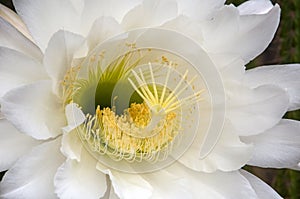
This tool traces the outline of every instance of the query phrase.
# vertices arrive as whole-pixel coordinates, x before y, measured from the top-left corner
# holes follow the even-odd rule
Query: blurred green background
[[[273,0],[273,3],[278,3],[281,7],[282,11],[281,20],[280,26],[275,37],[273,41],[265,52],[258,57],[249,64],[247,66],[248,69],[257,66],[271,64],[300,63],[300,0]],[[289,199],[300,199],[300,172],[284,169],[279,170],[275,169],[265,169],[247,166],[246,169],[258,176],[278,191],[284,198]],[[285,117],[300,120],[300,111],[286,113]],[[11,0],[0,0],[0,4],[1,3],[11,8],[13,8]],[[234,3],[232,4],[238,5],[245,1],[241,0],[228,0],[227,4]],[[0,175],[0,180],[4,173],[3,171]]]

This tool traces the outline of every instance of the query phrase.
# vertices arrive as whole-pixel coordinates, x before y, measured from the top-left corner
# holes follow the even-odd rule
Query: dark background
[[[247,66],[248,69],[257,66],[271,64],[300,63],[300,0],[273,0],[273,3],[277,3],[281,6],[282,12],[281,21],[280,26],[275,37],[273,41],[265,52],[258,57],[249,64]],[[289,199],[300,199],[300,172],[286,169],[265,169],[247,166],[245,168],[261,178],[269,184],[279,192],[284,198]],[[287,113],[285,117],[300,120],[300,112],[298,111]],[[12,1],[8,0],[0,0],[0,4],[1,3],[13,9]],[[241,0],[228,0],[227,4],[234,3],[232,4],[238,5],[245,1]],[[0,175],[0,180],[5,173],[1,172]]]

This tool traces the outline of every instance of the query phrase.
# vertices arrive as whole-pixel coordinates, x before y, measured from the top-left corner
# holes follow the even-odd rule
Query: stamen
[[[150,62],[149,63],[149,70],[151,75],[152,81],[154,83],[152,83],[154,91],[155,99],[155,103],[158,103],[158,95],[156,86],[153,73],[152,66]]]
[[[76,77],[79,70],[80,70],[81,66],[77,66],[75,67],[71,67],[66,73],[63,80],[60,82],[62,90],[63,105],[69,104],[71,102],[75,87],[74,86],[74,82],[76,81]]]
[[[166,90],[169,79],[170,74],[171,70],[169,66],[168,69],[166,80],[164,84],[163,90],[159,103],[162,104],[163,102]]]
[[[185,104],[185,106],[191,105],[196,103],[201,100],[200,95],[203,91],[200,91],[182,99],[179,99],[179,97],[191,84],[196,79],[195,75],[191,80],[187,82],[186,79],[188,75],[188,69],[181,78],[177,85],[170,93],[165,100],[165,96],[170,75],[171,70],[169,66],[168,69],[167,75],[164,86],[163,85],[163,90],[160,96],[157,90],[157,83],[155,80],[151,63],[149,63],[149,71],[151,76],[153,91],[150,90],[149,85],[146,81],[142,72],[140,68],[140,77],[133,69],[131,71],[136,80],[138,84],[137,86],[129,77],[128,80],[132,86],[142,99],[149,105],[151,110],[157,112],[163,111],[166,113],[173,111],[181,107]]]
[[[149,137],[137,136],[132,136],[143,133],[145,128],[151,119],[151,114],[149,109],[146,104],[136,104],[134,102],[126,112],[130,114],[125,114],[121,116],[116,115],[110,108],[105,108],[101,110],[98,105],[95,116],[86,115],[87,119],[82,128],[83,138],[92,146],[94,152],[99,152],[99,154],[107,154],[116,160],[120,160],[124,159],[130,161],[138,160],[139,161],[146,160],[151,162],[166,158],[172,148],[172,142],[178,133],[179,127],[177,116],[174,112],[167,114],[152,130],[153,134]]]
[[[140,97],[136,102],[131,102],[129,107],[121,113],[116,113],[117,97],[119,101],[122,96],[113,96],[112,106],[108,106],[98,103],[105,107],[97,106],[94,115],[87,114],[84,124],[79,127],[79,134],[82,140],[90,148],[91,152],[100,155],[106,155],[116,161],[125,160],[129,162],[140,162],[144,161],[155,162],[165,160],[172,151],[175,144],[180,141],[182,131],[181,126],[181,115],[185,107],[189,107],[200,101],[203,90],[197,92],[193,92],[191,84],[196,80],[196,76],[188,80],[189,71],[187,69],[182,76],[172,69],[173,63],[167,60],[168,65],[161,66],[157,66],[149,62],[146,68],[138,68],[135,62],[131,63],[127,59],[130,55],[115,62],[118,67],[114,68],[111,66],[105,71],[100,71],[101,69],[97,67],[89,73],[91,79],[99,85],[96,81],[116,80],[122,79],[126,82],[126,78],[134,90]],[[90,60],[91,64],[99,64],[99,55]],[[174,89],[174,82],[171,78],[173,74],[178,77],[177,84]],[[166,77],[162,82],[162,70],[166,70]],[[85,81],[77,81],[81,87],[84,87]],[[71,79],[74,77],[70,75],[65,79]],[[98,76],[102,77],[99,80]]]

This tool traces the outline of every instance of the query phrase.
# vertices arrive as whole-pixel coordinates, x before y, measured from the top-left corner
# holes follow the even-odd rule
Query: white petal
[[[110,191],[110,194],[108,199],[120,199],[116,194],[113,188],[113,186]]]
[[[152,186],[138,174],[131,174],[120,172],[110,169],[109,169],[100,163],[97,164],[97,169],[108,175],[109,175],[110,178],[116,194],[121,198],[124,199],[135,199],[146,198],[144,199],[150,198],[151,195],[153,191]]]
[[[267,184],[255,176],[244,170],[240,170],[240,173],[248,180],[255,191],[256,195],[257,193],[258,198],[281,199],[283,198],[274,190]]]
[[[39,61],[42,59],[42,54],[38,47],[33,43],[29,40],[21,33],[15,28],[10,24],[4,20],[0,17],[0,46],[1,46],[13,49],[21,52]]]
[[[190,199],[200,198],[211,199],[221,199],[228,198],[232,199],[249,198],[257,198],[249,182],[238,172],[215,172],[210,174],[193,171],[183,166],[178,163],[174,163],[173,165],[155,172],[143,174],[126,174],[115,171],[109,172],[113,185],[119,197],[123,199],[130,198],[130,199],[139,198],[149,198],[162,199],[166,198],[179,199],[185,198]],[[140,189],[149,190],[146,192],[133,192]],[[124,188],[120,194],[117,190],[117,188]],[[128,196],[121,194],[128,191]],[[111,177],[117,176],[117,179],[113,178]]]
[[[242,138],[243,141],[249,143],[253,143],[254,147],[254,153],[252,158],[247,164],[263,167],[282,168],[287,168],[296,167],[300,161],[300,153],[299,155],[300,147],[300,122],[293,120],[287,120],[283,119],[285,120],[281,120],[279,124],[263,133],[258,135],[247,137]]]
[[[215,11],[223,6],[224,6],[224,4],[225,0],[212,0],[208,1],[204,0],[177,0],[178,4],[179,13],[192,18],[196,20],[202,20],[209,19]]]
[[[122,26],[127,30],[136,28],[153,26],[157,26],[161,25],[167,21],[172,19],[176,17],[177,15],[177,5],[176,1],[172,0],[144,0],[142,4],[136,7],[129,12],[127,13],[122,22]]]
[[[110,180],[108,175],[106,175],[107,185],[107,189],[105,195],[101,198],[99,199],[120,199],[116,194],[114,190],[112,185],[111,180]]]
[[[39,80],[48,79],[47,75],[41,63],[32,58],[28,57],[20,52],[4,47],[0,47],[0,82],[6,82],[1,84],[0,85],[0,97],[4,95],[8,91],[19,86],[33,82]]]
[[[300,91],[299,93],[300,87],[300,65],[299,64],[289,65],[282,65],[264,66],[249,70],[246,71],[245,82],[248,86],[255,87],[266,84],[271,84],[276,85],[286,90],[289,95],[290,100],[289,105],[289,110],[293,110],[300,109]]]
[[[66,132],[69,132],[74,129],[80,125],[84,122],[86,118],[84,114],[78,106],[77,104],[73,103],[66,105],[65,111],[68,125],[62,129]]]
[[[24,23],[17,14],[10,9],[5,6],[4,6],[0,4],[0,17],[1,17],[8,22],[13,26],[26,37],[30,40],[32,41],[32,38],[25,24]]]
[[[185,165],[187,167],[191,169],[196,171],[209,172],[214,172],[217,170],[227,171],[231,171],[239,169],[247,163],[251,157],[253,152],[253,148],[251,145],[242,143],[239,138],[236,134],[236,130],[227,121],[224,127],[220,138],[216,145],[213,149],[206,157],[200,158],[201,142],[201,136],[198,136],[194,141],[192,145],[183,155],[178,161]]]
[[[43,52],[47,46],[49,40],[54,33],[61,29],[76,32],[80,31],[78,21],[80,21],[80,14],[82,13],[77,13],[72,3],[68,0],[53,0],[49,1],[31,0],[27,0],[26,2],[22,0],[13,0],[17,12],[21,17],[27,26],[38,46],[39,46]]]
[[[89,199],[93,199],[102,197],[105,193],[107,188],[106,181],[106,175],[100,171],[95,168],[97,163],[93,157],[85,151],[82,156],[81,160],[78,162],[75,160],[68,160],[59,168],[57,173],[56,173],[54,182],[57,195],[62,199],[83,199],[81,198]]]
[[[257,198],[255,193],[248,181],[238,172],[215,172],[210,174],[198,172],[193,171],[181,165],[175,163],[171,166],[165,169],[158,172],[147,174],[142,174],[143,178],[148,180],[149,182],[154,188],[153,198],[157,198],[161,199],[166,198],[178,199],[185,198],[191,199],[200,198],[210,199],[227,198],[233,199],[250,198]]]
[[[248,1],[247,1],[238,6],[238,9],[241,15],[262,14],[265,14],[271,10],[273,6],[272,2],[269,0],[250,0]]]
[[[1,106],[0,108],[0,120],[6,119],[4,118],[6,117],[2,114],[1,110]]]
[[[25,199],[40,198],[51,199],[55,198],[53,181],[55,173],[57,169],[62,163],[64,161],[64,157],[60,154],[59,150],[60,142],[60,138],[50,142],[45,143],[34,148],[31,152],[20,159],[17,162],[5,175],[0,185],[1,192],[0,197],[3,198],[12,199],[21,198]]]
[[[245,73],[245,69],[244,62],[242,59],[238,58],[236,58],[232,60],[228,59],[229,56],[234,57],[230,55],[221,54],[215,55],[210,54],[210,58],[211,56],[213,61],[220,69],[220,72],[223,79],[228,79],[237,81],[241,81],[243,78]],[[226,62],[226,60],[230,60],[230,62]],[[220,62],[223,61],[223,63]]]
[[[247,63],[265,50],[273,38],[279,23],[280,8],[276,4],[268,13],[259,15],[244,15],[240,16],[238,9],[232,6],[227,6],[220,10],[214,18],[203,25],[204,46],[209,52],[218,53],[227,53],[238,54],[244,59],[245,63]]]
[[[82,13],[82,12],[84,8],[84,4],[85,2],[84,1],[86,0],[69,0],[72,5],[76,11],[78,13]]]
[[[68,159],[80,161],[81,157],[81,153],[83,148],[81,140],[77,132],[77,129],[73,130],[73,131],[66,133],[63,134],[62,142],[61,151]]]
[[[0,135],[0,171],[8,170],[17,160],[19,158],[23,155],[29,152],[35,145],[39,144],[39,142],[35,140],[30,137],[20,133],[6,120],[2,119],[1,121],[0,119],[0,130],[1,128]]]
[[[82,146],[81,141],[78,135],[76,127],[80,125],[84,122],[86,118],[82,111],[79,108],[77,104],[71,103],[66,106],[66,116],[68,124],[69,125],[63,128],[64,132],[62,140],[62,145],[61,150],[64,155],[70,159],[80,161],[81,155]]]
[[[174,30],[182,34],[191,38],[197,42],[202,42],[203,40],[201,25],[201,24],[196,22],[185,16],[180,15],[174,19],[167,22],[160,27],[167,29]]]
[[[228,101],[228,118],[232,123],[234,127],[238,130],[239,135],[252,135],[260,133],[272,127],[279,122],[287,110],[288,103],[289,101],[287,93],[282,89],[278,87],[270,85],[261,86],[254,89],[250,89],[246,87],[239,85],[232,85],[227,87]]]
[[[37,139],[46,139],[55,137],[61,133],[61,127],[65,126],[66,122],[64,112],[62,105],[58,100],[56,96],[52,94],[51,89],[51,81],[42,81],[31,84],[14,89],[8,92],[1,100],[1,110],[7,119],[15,125],[17,129]]]
[[[144,0],[109,0],[111,1],[103,0],[85,0],[84,8],[82,14],[82,21],[81,28],[85,31],[84,35],[86,35],[92,26],[95,21],[99,18],[105,16],[109,17],[113,17],[115,19],[120,23],[127,12],[132,9],[139,4]]]
[[[98,19],[97,19],[93,25],[89,34],[87,38],[88,45],[90,50],[91,50],[98,44],[122,32],[122,29],[120,25],[114,18],[110,17],[102,17]]]
[[[68,32],[64,31],[60,31],[56,33],[51,39],[47,48],[45,52],[44,60],[44,64],[49,75],[53,81],[53,90],[55,94],[60,95],[60,92],[61,82],[64,78],[67,72],[71,67],[72,60],[74,55],[79,48],[83,45],[84,38],[78,35]]]

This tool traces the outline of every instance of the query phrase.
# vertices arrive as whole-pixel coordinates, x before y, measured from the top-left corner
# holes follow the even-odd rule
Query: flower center
[[[184,36],[172,31],[157,29],[141,29],[124,33],[101,43],[86,56],[74,72],[70,71],[62,90],[66,93],[64,101],[66,105],[72,102],[77,104],[86,116],[86,121],[75,129],[84,147],[96,160],[109,167],[126,172],[146,172],[156,170],[171,164],[182,156],[196,139],[200,146],[199,157],[205,157],[215,145],[222,127],[223,113],[224,106],[223,101],[223,91],[222,82],[217,71],[205,51],[192,41]],[[78,59],[72,63],[78,63]]]
[[[100,154],[104,154],[108,155],[114,160],[141,161],[141,160],[156,161],[160,153],[164,153],[164,156],[168,154],[170,149],[170,144],[178,133],[177,127],[176,114],[174,113],[170,113],[164,116],[149,130],[146,129],[153,118],[147,105],[143,104],[137,104],[133,103],[125,112],[125,114],[120,116],[116,115],[114,111],[109,108],[100,109],[100,107],[97,108],[96,115],[92,117],[89,117],[84,125],[82,132],[85,140],[92,146],[94,151]]]
[[[172,151],[174,144],[179,144],[182,131],[182,114],[186,106],[188,111],[200,100],[201,91],[195,92],[191,92],[191,85],[196,78],[196,76],[190,79],[188,69],[182,74],[175,70],[175,65],[164,56],[161,56],[161,61],[152,61],[145,63],[148,58],[142,61],[145,56],[141,55],[139,50],[119,57],[108,65],[103,71],[102,67],[103,62],[94,55],[89,59],[89,63],[83,67],[72,68],[66,77],[63,86],[63,90],[66,95],[66,103],[72,101],[78,104],[86,115],[86,119],[83,125],[78,128],[78,133],[81,139],[90,152],[96,156],[107,155],[112,159],[117,161],[124,160],[131,162],[137,161],[138,162],[145,160],[149,162],[155,162],[166,159]],[[79,69],[88,68],[86,77],[82,79]],[[73,96],[71,100],[69,96]]]
[[[193,78],[190,82],[186,81],[188,70],[182,75],[175,73],[178,79],[177,84],[172,90],[169,88],[170,78],[174,72],[171,66],[167,65],[162,66],[161,64],[154,66],[150,63],[133,67],[121,65],[124,68],[131,68],[128,74],[115,74],[120,66],[116,65],[113,70],[107,70],[108,74],[104,73],[99,79],[96,90],[95,100],[97,104],[96,110],[94,114],[88,113],[84,124],[79,132],[82,140],[84,140],[92,151],[101,155],[106,155],[115,160],[140,161],[144,160],[154,162],[166,159],[171,152],[176,139],[181,130],[181,114],[183,105],[190,106],[199,101],[201,92],[194,93],[184,98],[179,99],[181,94],[188,88],[195,78]],[[117,91],[119,85],[123,90],[131,91],[132,94],[129,99]],[[166,71],[166,76],[163,85],[156,81],[162,78],[161,71]],[[124,102],[128,101],[129,107],[123,108],[119,105],[118,101]],[[114,63],[125,63],[119,60]],[[114,81],[115,76],[119,77]],[[80,90],[85,85],[81,85]],[[127,59],[126,56],[121,59]],[[109,99],[105,99],[108,95]]]
[[[218,140],[225,118],[225,97],[223,85],[218,71],[208,55],[199,45],[185,36],[169,30],[151,28],[129,31],[107,40],[95,47],[81,63],[74,72],[70,71],[68,78],[63,82],[64,104],[72,102],[78,104],[86,116],[86,121],[76,129],[83,145],[96,160],[109,167],[126,172],[134,173],[149,172],[160,169],[179,159],[194,142],[199,145],[199,158],[204,158],[211,152]]]

